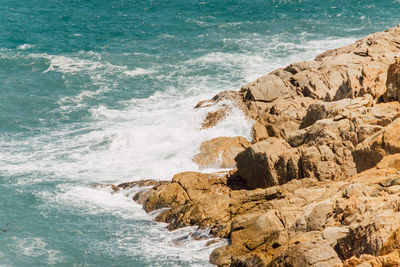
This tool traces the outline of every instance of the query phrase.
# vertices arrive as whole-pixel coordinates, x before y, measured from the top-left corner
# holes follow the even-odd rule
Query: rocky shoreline
[[[214,236],[229,239],[229,244],[214,250],[210,257],[211,263],[224,266],[400,266],[400,58],[400,25],[386,31],[369,35],[351,45],[324,52],[311,61],[295,63],[276,70],[242,87],[239,92],[222,92],[212,99],[198,103],[195,108],[202,108],[214,105],[222,101],[229,101],[255,121],[252,132],[253,140],[249,141],[242,137],[220,137],[203,143],[199,154],[194,156],[194,161],[201,167],[215,166],[232,169],[231,171],[209,174],[194,172],[177,173],[169,182],[158,182],[149,180],[121,184],[112,188],[116,191],[132,187],[147,186],[133,197],[148,212],[165,208],[155,219],[169,224],[170,229],[193,225],[210,229]],[[223,105],[217,111],[209,113],[201,128],[212,127],[231,113],[230,105]]]

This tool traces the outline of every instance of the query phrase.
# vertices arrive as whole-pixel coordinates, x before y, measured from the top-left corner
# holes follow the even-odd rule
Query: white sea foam
[[[52,204],[67,206],[81,209],[86,214],[93,214],[110,213],[123,219],[150,220],[152,219],[142,208],[129,197],[133,194],[126,190],[122,190],[116,194],[113,193],[110,187],[98,188],[90,186],[68,185],[58,185],[58,192],[36,192],[36,195],[44,200],[45,205]]]
[[[42,240],[41,238],[37,237],[32,238],[28,237],[24,238],[15,238],[15,248],[18,252],[18,254],[32,258],[39,257],[43,256],[47,258],[47,262],[50,264],[55,264],[61,262],[63,259],[62,254],[60,251],[49,248],[47,243]]]
[[[68,74],[89,73],[94,81],[95,82],[99,80],[104,81],[103,76],[107,74],[119,74],[130,76],[146,75],[156,72],[152,69],[145,69],[138,67],[130,71],[125,65],[115,65],[103,60],[101,54],[93,51],[80,51],[75,56],[55,55],[51,55],[44,53],[37,54],[33,53],[29,54],[28,57],[35,58],[43,58],[49,60],[49,67],[43,71],[44,73],[51,72],[58,72]]]
[[[133,70],[128,70],[124,71],[125,74],[129,76],[134,76],[145,75],[149,74],[154,73],[154,70],[148,70],[141,68],[137,68]]]
[[[184,260],[190,263],[190,266],[205,266],[209,265],[208,260],[210,253],[217,247],[227,244],[226,240],[220,240],[217,243],[207,246],[207,242],[211,240],[205,238],[209,235],[207,230],[203,230],[203,233],[195,227],[188,227],[180,229],[171,232],[161,231],[156,228],[152,228],[152,236],[148,242],[142,242],[142,248],[146,255],[152,257],[156,257],[159,255],[164,255]],[[197,240],[193,238],[194,233],[196,235],[200,234],[205,237],[203,240]],[[163,245],[161,246],[153,246],[159,242]]]
[[[43,72],[45,72],[54,71],[66,73],[74,73],[82,71],[89,71],[97,69],[103,67],[102,63],[88,60],[73,58],[68,57],[64,56],[52,55],[43,55],[43,57],[49,59],[50,61],[50,65],[48,69]]]
[[[199,96],[188,97],[170,96],[163,94],[155,94],[147,99],[132,99],[124,110],[111,109],[101,105],[91,110],[94,121],[89,125],[75,131],[68,128],[54,132],[49,135],[36,137],[31,140],[25,140],[17,145],[18,153],[12,153],[10,160],[14,163],[3,166],[6,173],[29,173],[36,172],[41,173],[43,178],[56,176],[85,181],[99,182],[104,181],[120,181],[143,178],[170,179],[173,174],[181,171],[198,169],[191,159],[198,149],[201,142],[219,136],[234,136],[239,135],[249,137],[251,124],[240,111],[234,110],[232,115],[215,127],[208,130],[199,130],[201,122],[208,110],[204,109],[193,110],[193,106],[204,97]],[[38,181],[32,178],[32,182]]]
[[[63,114],[67,114],[81,108],[86,107],[86,103],[90,100],[92,100],[103,93],[109,90],[108,86],[105,85],[103,86],[100,85],[100,88],[94,91],[85,90],[81,92],[77,95],[72,97],[69,96],[60,98],[57,102]]]
[[[206,246],[211,237],[208,230],[201,230],[196,227],[185,227],[172,232],[165,229],[166,224],[153,222],[155,214],[151,215],[145,213],[143,209],[131,200],[132,195],[142,189],[136,188],[128,190],[122,190],[115,194],[111,194],[111,188],[92,188],[70,185],[61,185],[58,192],[36,192],[36,196],[43,200],[43,209],[47,210],[49,206],[63,207],[64,210],[72,210],[79,214],[94,215],[111,214],[119,220],[120,224],[114,225],[114,237],[111,241],[96,243],[95,247],[96,251],[102,250],[105,253],[127,255],[144,255],[149,258],[156,257],[160,260],[171,262],[171,259],[187,261],[191,263],[191,266],[204,266],[208,265],[208,257],[211,251],[217,247],[226,244],[226,240],[218,239],[213,245]],[[32,246],[22,246],[27,253],[32,253]],[[139,225],[131,224],[131,220],[143,222]],[[45,211],[42,215],[47,216]]]
[[[29,49],[34,47],[36,45],[30,44],[22,44],[24,45],[20,45],[16,48],[19,50],[24,50]]]

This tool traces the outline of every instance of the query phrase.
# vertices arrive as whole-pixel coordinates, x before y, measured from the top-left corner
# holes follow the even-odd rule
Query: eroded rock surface
[[[340,266],[344,264],[351,267],[352,262],[364,262],[367,257],[369,261],[381,262],[388,257],[392,260],[396,260],[392,254],[400,245],[400,154],[393,154],[385,157],[373,168],[341,181],[319,180],[314,178],[294,179],[284,184],[261,189],[247,190],[235,190],[230,185],[230,180],[237,179],[235,171],[212,174],[186,172],[175,175],[171,182],[158,184],[137,194],[133,199],[140,200],[147,212],[162,208],[169,208],[158,215],[157,220],[169,223],[170,230],[185,226],[195,225],[210,229],[213,235],[230,239],[230,244],[216,249],[210,257],[211,262],[219,266]]]
[[[246,138],[238,136],[239,137],[220,137],[212,139],[208,141],[203,142],[200,147],[200,152],[194,156],[193,161],[201,168],[235,168],[236,164],[234,159],[238,153],[242,152],[245,149],[250,146],[250,142]]]

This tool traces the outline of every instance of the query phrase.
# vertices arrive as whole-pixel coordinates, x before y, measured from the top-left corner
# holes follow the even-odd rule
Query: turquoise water
[[[199,231],[192,227],[169,233],[163,224],[152,222],[153,214],[147,215],[130,199],[135,190],[111,195],[108,190],[90,187],[95,183],[116,183],[144,178],[169,179],[177,172],[198,169],[190,160],[202,141],[218,136],[249,135],[251,125],[238,110],[214,129],[199,131],[199,125],[208,110],[192,110],[199,100],[210,98],[221,90],[238,90],[241,85],[280,66],[296,61],[312,59],[318,52],[350,43],[360,37],[399,24],[400,1],[313,1],[309,0],[241,1],[170,1],[36,0],[3,0],[0,11],[0,266],[206,266],[211,250],[225,241],[207,248],[202,240],[193,240],[190,234]]]

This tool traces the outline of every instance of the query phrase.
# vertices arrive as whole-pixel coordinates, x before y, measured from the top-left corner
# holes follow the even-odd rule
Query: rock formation
[[[400,227],[400,154],[386,156],[373,168],[360,173],[349,179],[340,181],[324,180],[320,181],[315,178],[293,179],[285,184],[251,190],[239,189],[237,172],[231,171],[226,173],[208,174],[186,172],[175,175],[170,183],[162,182],[149,189],[143,190],[133,197],[149,212],[162,208],[169,208],[158,215],[156,220],[168,223],[170,229],[193,225],[211,229],[212,235],[230,239],[230,244],[216,249],[210,257],[211,262],[219,266],[343,266],[359,266],[351,264],[369,262],[373,262],[374,266],[400,266],[398,247],[400,243],[399,233]],[[126,188],[126,183],[118,186]]]
[[[238,136],[239,137],[220,137],[212,139],[208,141],[203,142],[200,147],[200,152],[194,156],[193,161],[198,164],[199,168],[235,168],[236,164],[234,159],[238,153],[242,152],[245,149],[250,146],[250,142],[246,138]]]
[[[246,85],[238,92],[223,92],[211,99],[198,104],[195,108],[201,108],[225,101],[230,101],[254,121],[251,143],[241,137],[213,139],[202,144],[199,154],[193,160],[202,167],[234,168],[229,171],[211,174],[188,172],[176,174],[170,182],[142,182],[146,186],[150,186],[136,194],[134,198],[148,212],[163,208],[168,208],[159,213],[157,220],[168,223],[170,229],[193,225],[209,229],[214,236],[229,239],[229,244],[214,250],[210,257],[212,264],[223,266],[400,266],[400,58],[400,26],[382,32],[372,34],[348,46],[324,52],[311,61],[296,63],[276,70]],[[212,127],[230,113],[230,107],[224,104],[221,109],[209,114],[203,123],[202,128]],[[112,187],[117,190],[140,186],[136,183],[127,183]]]

